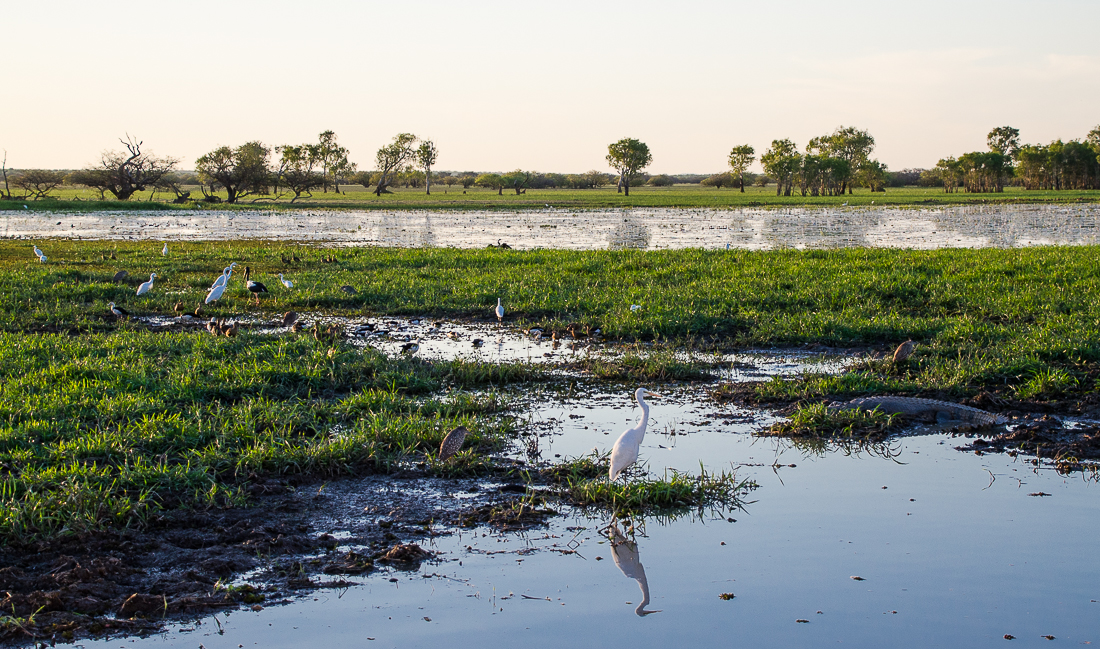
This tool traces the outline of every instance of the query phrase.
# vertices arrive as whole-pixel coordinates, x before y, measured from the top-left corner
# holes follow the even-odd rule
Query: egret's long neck
[[[642,410],[642,414],[639,420],[643,427],[643,436],[645,427],[647,425],[649,416],[649,406],[641,396],[637,396],[637,400]]]

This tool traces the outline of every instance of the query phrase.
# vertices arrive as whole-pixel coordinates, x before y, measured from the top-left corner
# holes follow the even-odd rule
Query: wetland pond
[[[1050,463],[1015,454],[961,452],[966,439],[939,428],[918,429],[880,444],[813,446],[754,434],[778,419],[774,412],[716,402],[707,383],[647,382],[666,396],[655,400],[640,459],[649,475],[729,471],[755,484],[740,509],[691,511],[619,520],[599,511],[562,506],[541,524],[517,530],[488,525],[405,527],[399,541],[417,543],[433,555],[419,562],[321,581],[321,588],[274,588],[253,572],[237,576],[237,584],[255,583],[269,595],[263,604],[173,621],[157,634],[76,640],[85,647],[390,647],[561,646],[936,647],[1038,646],[1100,643],[1100,564],[1094,555],[1100,524],[1095,472],[1059,473]],[[1096,244],[1100,209],[1093,205],[1019,206],[918,209],[639,210],[490,212],[186,211],[123,213],[1,213],[0,237],[177,240],[284,239],[343,245],[483,247],[500,239],[516,248],[808,248],[858,246],[925,248]],[[521,432],[506,454],[515,460],[556,462],[607,450],[640,413],[630,397],[634,386],[605,383],[573,373],[569,360],[587,354],[646,353],[535,339],[504,327],[397,319],[338,319],[305,313],[306,319],[340,324],[353,342],[397,355],[403,343],[419,339],[421,358],[555,364],[560,377],[519,392],[502,391]],[[396,475],[297,487],[315,504],[309,530],[336,540],[335,554],[366,548],[365,538],[401,518],[399,508],[379,507],[379,493],[415,499],[421,515],[489,502],[517,485]],[[801,373],[841,371],[853,356],[769,350],[707,357],[721,380],[748,381]],[[171,325],[171,319],[148,318],[149,326]]]
[[[674,381],[660,387],[640,455],[650,475],[730,471],[757,484],[739,509],[615,520],[602,513],[564,506],[544,524],[513,531],[483,524],[436,528],[410,539],[435,555],[417,564],[349,576],[317,590],[277,592],[266,604],[175,623],[157,635],[79,641],[87,647],[390,647],[483,646],[486,642],[523,647],[601,646],[902,647],[999,647],[1009,634],[1021,645],[1100,642],[1100,564],[1092,558],[1100,528],[1096,481],[1079,474],[1061,475],[1045,463],[1008,455],[959,452],[964,437],[932,427],[879,444],[806,446],[752,434],[777,419],[770,412],[714,402],[707,385]],[[639,414],[628,388],[572,377],[564,369],[562,381],[504,394],[520,417],[521,438],[505,453],[521,459],[558,461],[606,449]],[[321,513],[313,529],[340,540],[335,552],[356,551],[361,533],[393,517],[395,510],[378,509],[375,495],[381,490],[404,494],[441,511],[495,496],[503,486],[489,482],[368,478],[335,481],[315,490]],[[457,341],[419,320],[345,321],[355,343],[378,345],[391,354],[405,338],[419,338],[426,358],[538,359],[554,346],[493,325],[446,325]],[[810,371],[839,371],[847,361],[843,356],[762,350],[714,359],[727,378],[746,381]],[[604,353],[586,345],[560,354]],[[488,342],[475,350],[466,341],[479,336]],[[353,335],[373,323],[372,335]]]
[[[1100,205],[1024,205],[917,208],[882,207],[710,209],[631,209],[573,210],[548,207],[542,210],[488,211],[393,210],[389,211],[284,210],[227,211],[207,210],[60,212],[0,211],[0,237],[34,239],[49,237],[92,239],[209,240],[268,239],[314,241],[337,245],[477,248],[502,241],[514,248],[601,249],[735,248],[748,249],[866,247],[937,248],[1096,244],[1100,239]]]

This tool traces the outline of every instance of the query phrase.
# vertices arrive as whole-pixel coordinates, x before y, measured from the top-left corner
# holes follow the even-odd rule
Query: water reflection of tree
[[[608,236],[608,249],[612,250],[631,249],[648,249],[651,239],[651,230],[647,225],[632,218],[625,218],[614,226]]]

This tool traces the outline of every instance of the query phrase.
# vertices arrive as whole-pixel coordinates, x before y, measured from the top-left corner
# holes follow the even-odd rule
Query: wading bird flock
[[[623,432],[614,444],[610,457],[609,482],[614,481],[624,470],[637,461],[649,418],[649,406],[644,397],[659,397],[664,396],[640,387],[633,394],[642,412],[637,424]],[[441,445],[438,456],[440,462],[446,461],[459,451],[468,433],[465,427],[459,426],[448,433]],[[214,281],[207,293],[204,303],[209,304],[221,298],[228,286],[237,262],[231,262]],[[213,317],[206,328],[219,335],[234,336],[237,332],[238,323],[227,324]],[[258,305],[260,293],[270,293],[263,283],[251,279],[251,270],[246,266],[244,277],[246,287],[253,295]],[[152,290],[157,273],[150,273],[149,280],[139,285],[136,291],[137,296],[147,294]],[[110,301],[108,307],[111,314],[118,318],[129,318],[130,312]],[[401,353],[414,354],[420,349],[420,338],[402,345]],[[503,322],[505,311],[500,297],[493,312],[499,323]],[[285,326],[297,324],[297,313],[287,312],[282,319]],[[34,244],[33,251],[40,263],[45,263],[48,257]],[[293,288],[294,284],[279,273],[280,283],[287,289]],[[120,282],[129,274],[125,271],[119,271],[114,277],[114,281]],[[352,296],[356,290],[349,286],[344,286],[340,289]],[[179,315],[183,310],[182,302],[178,302],[173,309]],[[914,345],[911,341],[902,346],[910,354]],[[163,256],[168,256],[168,246],[165,242],[161,252]],[[473,344],[477,348],[482,339],[474,339]],[[201,312],[201,305],[194,310],[196,316]],[[638,310],[633,304],[631,310]]]

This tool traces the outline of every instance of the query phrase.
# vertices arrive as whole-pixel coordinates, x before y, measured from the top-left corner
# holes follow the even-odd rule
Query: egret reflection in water
[[[636,615],[643,617],[653,613],[662,612],[659,610],[644,610],[651,600],[649,587],[645,571],[640,559],[637,543],[632,539],[628,540],[619,529],[616,522],[612,522],[608,529],[614,562],[624,575],[637,581],[643,596],[642,600],[635,610]]]

